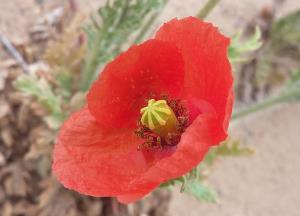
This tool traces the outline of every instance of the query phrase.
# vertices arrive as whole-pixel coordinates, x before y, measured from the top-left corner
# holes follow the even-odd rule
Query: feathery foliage
[[[55,86],[43,78],[37,76],[34,72],[22,75],[16,82],[16,87],[21,91],[36,98],[50,113],[45,119],[51,128],[59,128],[65,118],[62,112],[62,107],[67,108],[64,113],[69,113],[72,108],[70,102],[76,95],[80,95],[80,90],[86,93],[91,83],[97,78],[97,71],[105,64],[121,52],[126,45],[130,45],[134,41],[130,41],[131,38],[136,42],[142,39],[154,19],[165,4],[167,0],[118,0],[110,1],[108,0],[105,6],[98,9],[97,17],[91,16],[91,22],[84,29],[87,39],[87,44],[82,44],[82,31],[80,31],[80,26],[83,18],[79,15],[75,17],[58,40],[50,42],[45,53],[44,58],[50,68],[49,75],[57,81]],[[78,80],[82,80],[81,84]],[[83,97],[79,97],[81,101]]]
[[[251,37],[245,40],[242,40],[242,31],[239,31],[236,35],[232,37],[230,46],[228,50],[228,53],[230,60],[232,63],[239,62],[247,61],[247,57],[245,55],[249,53],[257,50],[262,46],[261,35],[261,30],[257,27],[256,26],[255,32]]]
[[[64,119],[64,117],[61,106],[61,97],[55,95],[51,86],[48,82],[47,80],[42,77],[38,77],[34,74],[32,75],[23,75],[16,80],[15,84],[18,89],[22,92],[28,95],[33,96],[44,106],[49,113],[45,120],[47,121],[48,125],[52,128],[57,128]]]
[[[151,16],[161,9],[167,1],[163,0],[138,0],[134,1],[130,0],[116,0],[111,3],[108,0],[106,5],[98,10],[97,17],[93,16],[91,18],[92,22],[84,28],[87,35],[88,42],[87,46],[85,64],[84,70],[82,72],[82,77],[81,90],[86,91],[98,74],[98,72],[103,65],[114,58],[118,54],[120,53],[126,44],[130,43],[130,39],[139,29],[143,30],[143,25],[148,26],[148,19],[153,20]]]
[[[160,185],[160,187],[167,187],[171,189],[173,186],[178,185],[181,187],[180,191],[190,194],[194,196],[199,200],[205,202],[213,203],[217,202],[217,193],[210,187],[205,183],[207,173],[215,162],[219,159],[223,157],[230,156],[245,156],[253,154],[254,152],[250,147],[240,145],[240,141],[236,140],[227,140],[218,146],[211,148],[206,155],[204,159],[200,164],[185,175],[175,179],[169,181]]]

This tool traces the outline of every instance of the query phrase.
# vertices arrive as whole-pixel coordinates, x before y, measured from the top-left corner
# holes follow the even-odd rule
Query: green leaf
[[[289,82],[285,85],[285,87],[282,92],[280,96],[284,99],[282,102],[287,102],[291,101],[300,100],[300,67],[291,77]]]
[[[230,156],[245,156],[250,155],[254,153],[254,150],[246,146],[241,145],[240,141],[238,140],[227,140],[218,146],[211,148],[207,154],[206,155],[203,161],[200,165],[203,170],[204,167],[211,166],[215,161],[215,160],[221,157]]]
[[[52,120],[46,120],[48,123],[49,121],[53,123],[49,125],[50,127],[56,125],[58,125],[58,121],[60,123],[64,120],[64,116],[62,112],[61,105],[61,100],[59,96],[55,95],[50,85],[43,77],[39,78],[34,74],[23,74],[16,80],[15,85],[18,90],[28,95],[35,97],[50,113],[50,117],[46,117]],[[56,123],[54,125],[54,118]]]
[[[207,175],[207,172],[218,158],[228,156],[240,156],[249,155],[253,153],[252,149],[246,146],[242,146],[238,140],[227,140],[218,146],[211,148],[207,154],[202,162],[196,167],[191,170],[191,171],[180,177],[175,179],[172,179],[160,185],[160,187],[165,187],[169,189],[178,184],[181,188],[180,191],[188,193],[194,195],[198,199],[202,201],[209,202],[216,202],[217,198],[215,191],[210,188],[203,183]]]
[[[242,33],[241,31],[239,32],[232,38],[230,46],[228,50],[228,53],[230,60],[232,63],[239,62],[247,61],[247,59],[246,54],[258,50],[262,45],[261,37],[261,33],[260,29],[256,26],[255,33],[251,37],[246,40],[242,40],[241,35],[242,37]]]
[[[275,22],[272,26],[270,35],[271,35],[273,42],[274,40],[273,44],[277,46],[281,46],[280,43],[287,43],[291,45],[299,45],[300,41],[300,10],[297,11],[292,13],[291,13]]]
[[[50,116],[46,116],[44,119],[49,127],[50,128],[55,129],[59,129],[62,123],[64,118],[63,119],[62,115],[48,115]]]
[[[72,73],[71,75],[68,71],[60,70],[59,74],[58,72],[57,75],[57,79],[59,82],[61,90],[61,95],[65,97],[65,98],[69,98],[71,96],[72,88]]]
[[[166,182],[163,183],[158,187],[165,188],[165,187],[169,188],[177,184],[179,184],[183,185],[186,180],[186,177],[184,176],[182,176],[175,179],[172,179]]]
[[[288,14],[287,16],[281,18],[273,23],[270,30],[269,37],[264,46],[261,52],[260,58],[257,59],[257,71],[256,82],[260,88],[260,86],[268,86],[273,87],[281,85],[289,79],[289,77],[300,65],[299,58],[300,60],[300,10]]]
[[[186,183],[185,189],[184,191],[196,197],[198,200],[210,203],[216,203],[217,201],[217,197],[218,197],[215,191],[209,187],[203,184],[202,182],[198,181],[193,181],[187,184]]]
[[[233,140],[225,142],[219,146],[215,148],[215,153],[220,156],[240,156],[253,154],[253,149],[248,148],[250,147],[242,146],[240,145],[240,141],[238,140]]]

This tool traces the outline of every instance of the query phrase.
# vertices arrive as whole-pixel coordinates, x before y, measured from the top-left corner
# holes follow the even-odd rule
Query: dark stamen
[[[167,137],[162,137],[152,131],[148,128],[141,124],[141,123],[140,119],[137,124],[137,129],[135,130],[135,134],[139,137],[145,140],[146,141],[138,146],[138,150],[147,150],[162,149],[168,147],[175,146],[179,143],[182,133],[184,132],[188,125],[188,112],[187,110],[182,103],[181,100],[175,99],[171,99],[166,95],[161,95],[160,98],[167,101],[167,103],[172,110],[173,110],[176,117],[179,123],[179,132],[177,133],[169,133]]]

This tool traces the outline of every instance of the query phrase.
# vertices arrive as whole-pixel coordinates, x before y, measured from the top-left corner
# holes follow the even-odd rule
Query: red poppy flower
[[[87,97],[87,106],[74,114],[64,123],[54,149],[53,172],[64,186],[84,194],[100,197],[105,196],[116,197],[120,202],[129,203],[141,198],[164,182],[183,175],[199,164],[210,147],[225,139],[233,105],[232,86],[233,79],[230,66],[227,56],[227,48],[229,44],[229,39],[220,34],[216,28],[211,24],[203,22],[196,18],[189,17],[180,20],[174,19],[162,26],[154,38],[131,48],[120,55],[106,66],[98,79],[91,88]],[[173,116],[170,124],[169,118],[169,114]]]

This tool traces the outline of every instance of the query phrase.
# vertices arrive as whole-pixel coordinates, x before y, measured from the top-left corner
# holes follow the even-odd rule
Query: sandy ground
[[[185,195],[175,191],[171,202],[170,211],[170,216],[197,216],[201,215],[210,216],[300,216],[300,165],[300,137],[299,133],[300,111],[300,104],[289,104],[280,106],[268,111],[256,114],[232,125],[231,132],[233,137],[241,138],[247,144],[253,146],[256,150],[256,154],[250,157],[238,158],[227,158],[220,161],[215,167],[209,179],[209,183],[216,189],[219,195],[219,200],[218,204],[209,204],[201,203],[189,195]],[[272,0],[223,0],[220,4],[207,18],[220,28],[225,34],[232,35],[254,17],[262,7],[272,5]],[[161,20],[166,21],[176,15],[180,17],[195,14],[203,3],[203,1],[193,0],[188,0],[184,6],[181,1],[173,0],[166,8]],[[287,0],[278,10],[276,16],[280,17],[294,10],[300,9],[300,0]]]
[[[256,114],[230,126],[234,137],[240,137],[243,141],[256,149],[256,153],[253,157],[235,158],[227,158],[220,161],[215,167],[209,179],[210,184],[219,192],[219,203],[214,205],[201,203],[190,196],[174,192],[170,208],[170,216],[196,216],[200,215],[211,216],[300,216],[300,210],[300,137],[299,132],[300,104],[290,104],[277,107],[266,112]],[[233,34],[247,22],[253,18],[264,5],[271,5],[272,0],[223,0],[219,6],[212,12],[208,19],[213,22],[224,32],[229,35]],[[22,19],[14,19],[16,14],[20,14],[25,17],[35,17],[38,11],[31,11],[29,6],[34,0],[16,0],[10,1],[0,0],[0,26],[1,32],[6,34],[10,39],[15,37],[12,25],[17,24],[19,32],[26,31],[28,24]],[[155,27],[176,16],[181,17],[196,14],[205,1],[201,0],[187,0],[183,1],[177,0],[170,0],[163,13],[157,21]],[[277,16],[281,16],[300,7],[300,0],[287,0],[278,10]],[[104,1],[87,0],[80,0],[81,5],[88,9],[95,8]],[[16,11],[12,15],[11,11]]]
[[[240,138],[245,143],[254,147],[256,151],[255,155],[249,157],[233,158],[225,158],[217,163],[209,178],[209,182],[217,191],[219,195],[219,200],[218,204],[209,204],[201,203],[192,197],[175,192],[172,198],[170,209],[170,216],[196,216],[200,215],[211,216],[300,216],[300,210],[299,204],[300,196],[300,165],[300,140],[299,131],[300,109],[300,103],[296,104],[290,104],[276,107],[271,110],[256,114],[231,125],[232,136]]]

